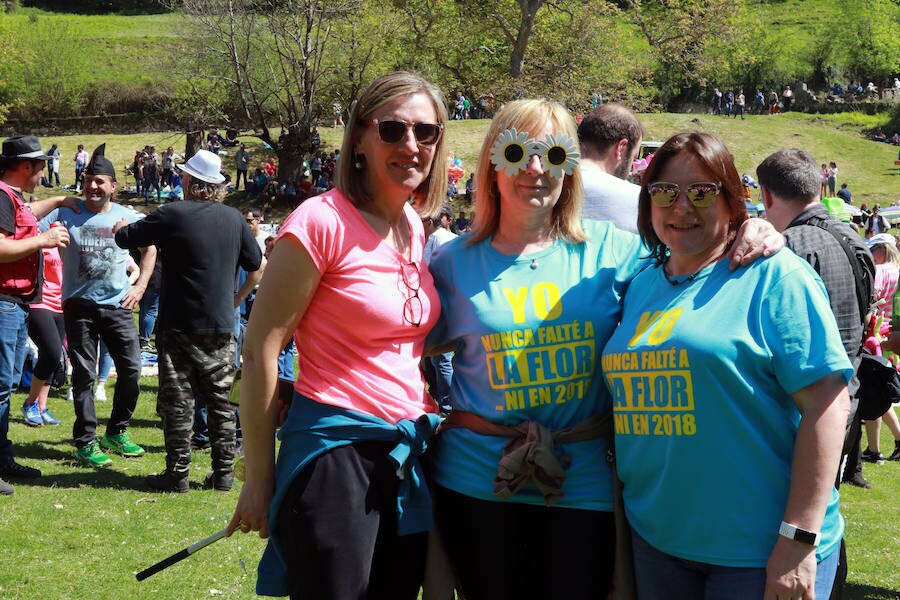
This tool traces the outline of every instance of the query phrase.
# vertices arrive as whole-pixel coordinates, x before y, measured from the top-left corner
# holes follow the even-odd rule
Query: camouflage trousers
[[[191,461],[191,441],[195,396],[203,398],[207,406],[213,471],[218,475],[232,472],[236,440],[236,424],[235,407],[228,402],[228,396],[234,377],[232,337],[230,333],[186,333],[171,331],[157,332],[156,343],[158,354],[159,384],[157,413],[162,419],[165,441],[167,471],[177,477],[187,477]]]

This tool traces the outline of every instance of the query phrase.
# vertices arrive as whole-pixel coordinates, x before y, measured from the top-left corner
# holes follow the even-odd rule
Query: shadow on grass
[[[145,481],[146,474],[137,475],[121,473],[115,470],[115,463],[111,468],[91,470],[73,462],[73,472],[63,474],[45,475],[36,479],[23,479],[15,481],[17,486],[24,486],[66,489],[76,489],[84,487],[89,487],[99,489],[124,489],[155,494],[161,493],[150,488]],[[204,491],[202,481],[190,481],[190,487],[192,491]],[[240,490],[240,486],[237,482],[232,490]],[[202,472],[198,471],[202,478]]]
[[[132,418],[129,422],[129,431],[133,431],[138,428],[145,428],[162,430],[162,424],[161,419],[157,418],[153,419],[138,419]]]
[[[68,473],[43,475],[39,478],[27,480],[19,480],[17,485],[25,485],[33,487],[62,488],[75,489],[83,487],[119,489],[147,490],[143,475],[135,475],[125,474],[115,470],[115,466],[109,469],[101,469],[93,470],[78,464],[72,461],[73,471]]]
[[[844,586],[842,597],[848,600],[895,600],[900,599],[900,591],[896,590],[891,590],[875,586],[847,582]]]
[[[16,456],[29,459],[42,460],[74,460],[73,455],[75,451],[75,446],[71,440],[44,440],[14,444]],[[165,453],[165,448],[161,445],[141,444],[147,454]],[[112,459],[133,460],[133,459],[119,456],[113,452],[105,451]]]

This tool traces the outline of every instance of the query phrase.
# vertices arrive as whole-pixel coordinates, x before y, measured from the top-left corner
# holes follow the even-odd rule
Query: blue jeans
[[[159,180],[155,178],[144,178],[142,187],[145,200],[145,205],[149,203],[150,191],[151,188],[155,188],[158,204],[161,200],[161,189]]]
[[[21,306],[11,302],[0,301],[0,462],[7,463],[13,461],[13,454],[12,445],[8,438],[10,410],[10,399],[13,387],[21,378],[21,370],[25,355],[27,343],[27,311]]]
[[[158,312],[160,293],[160,287],[148,287],[139,304],[139,338],[141,342],[149,342],[154,330]]]
[[[99,344],[98,373],[97,378],[98,382],[106,382],[108,379],[113,365],[113,361],[108,349],[102,339]]]
[[[643,600],[758,600],[764,596],[766,577],[765,567],[758,568],[721,566],[681,559],[657,550],[637,534],[632,532],[637,596]],[[830,596],[838,563],[839,552],[835,551],[818,564],[815,585],[815,597],[827,600]]]
[[[453,352],[431,356],[430,358],[435,371],[435,399],[442,411],[450,411],[450,387],[453,373],[452,366],[452,360]]]
[[[278,367],[278,377],[284,379],[291,381],[295,381],[293,360],[294,354],[294,343],[292,338],[279,355],[277,363]]]

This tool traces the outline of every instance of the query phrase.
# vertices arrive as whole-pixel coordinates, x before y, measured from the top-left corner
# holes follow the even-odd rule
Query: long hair
[[[365,169],[369,167],[362,161],[360,169],[355,167],[357,160],[354,148],[368,122],[379,108],[401,97],[416,94],[426,94],[431,100],[439,123],[446,126],[448,118],[444,100],[438,88],[420,76],[406,71],[396,71],[377,78],[363,91],[353,107],[345,129],[340,156],[335,175],[335,186],[355,204],[363,206],[370,202],[374,191],[366,189]],[[431,216],[437,213],[441,203],[445,200],[448,182],[447,173],[447,158],[446,129],[435,146],[431,168],[428,177],[413,193],[416,208],[420,214]]]
[[[657,264],[662,264],[668,256],[668,249],[659,238],[653,228],[651,217],[651,201],[647,185],[656,181],[659,174],[670,161],[677,160],[679,156],[689,154],[696,157],[713,178],[722,185],[721,192],[726,202],[729,214],[728,243],[732,241],[741,224],[747,219],[747,215],[741,180],[734,163],[734,157],[719,138],[711,134],[699,132],[680,133],[670,137],[654,155],[642,178],[638,211],[638,231],[650,254]]]
[[[511,102],[503,107],[493,119],[479,154],[475,183],[475,214],[469,244],[473,244],[492,236],[498,228],[500,219],[500,199],[496,172],[490,159],[491,149],[500,133],[514,127],[517,131],[536,132],[542,130],[550,122],[573,140],[577,140],[577,128],[574,120],[566,108],[557,102],[545,99],[525,99]],[[584,195],[580,171],[577,167],[571,175],[564,175],[562,191],[552,213],[553,223],[552,232],[556,236],[575,243],[582,242],[587,239],[581,226],[581,213]]]

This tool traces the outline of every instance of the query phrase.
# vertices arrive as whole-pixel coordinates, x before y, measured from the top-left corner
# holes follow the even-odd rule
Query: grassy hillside
[[[41,62],[52,60],[63,65],[74,60],[66,54],[77,50],[80,56],[74,62],[81,63],[86,56],[89,60],[90,69],[83,73],[70,73],[69,76],[139,82],[157,82],[166,75],[160,67],[160,58],[172,50],[177,34],[178,15],[172,14],[128,16],[112,15],[81,15],[47,12],[31,8],[23,8],[6,17],[7,21],[36,54]]]
[[[854,203],[889,205],[900,199],[900,169],[893,164],[898,155],[898,147],[867,140],[862,133],[880,121],[880,117],[847,113],[827,116],[790,113],[774,116],[748,116],[745,121],[709,115],[655,113],[639,115],[646,130],[645,139],[662,141],[676,132],[694,130],[706,131],[722,137],[734,155],[740,173],[749,173],[755,177],[755,166],[770,153],[783,147],[798,147],[810,151],[820,163],[834,161],[839,167],[839,182],[847,182],[854,196]],[[147,144],[154,144],[159,152],[171,144],[179,154],[184,148],[184,136],[176,131],[127,135],[92,135],[48,137],[42,140],[46,148],[55,141],[62,151],[62,181],[64,185],[74,182],[72,159],[77,143],[83,143],[89,152],[100,143],[107,142],[107,155],[121,172],[120,184],[134,183],[124,178],[124,167],[131,161],[135,150]],[[488,127],[487,120],[451,121],[447,130],[451,152],[462,161],[467,174],[475,169],[477,155]],[[253,136],[241,136],[256,163],[272,155]],[[320,129],[325,148],[336,148],[340,146],[343,129],[324,127]],[[229,202],[241,205],[249,204],[243,193],[230,195]],[[223,156],[223,164],[233,173],[233,153]],[[57,192],[41,188],[36,195],[42,198]],[[276,220],[286,214],[286,208],[282,207],[271,216]]]

